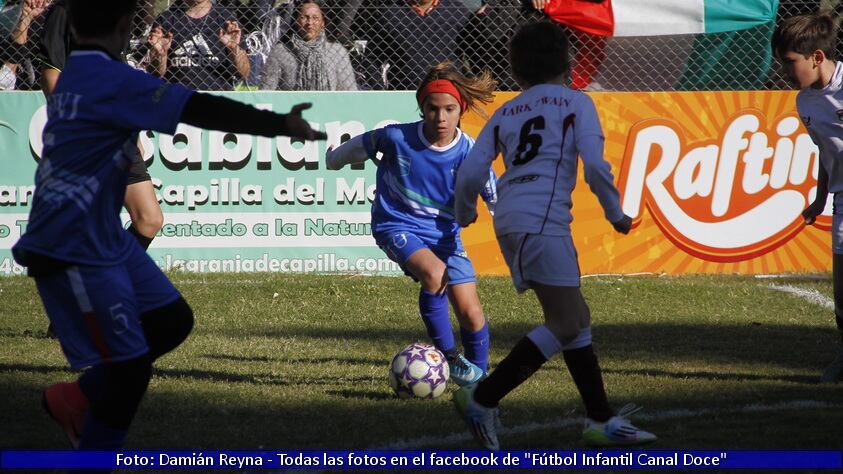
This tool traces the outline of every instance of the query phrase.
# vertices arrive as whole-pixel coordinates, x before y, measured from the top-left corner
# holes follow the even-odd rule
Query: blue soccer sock
[[[476,331],[472,331],[461,327],[460,332],[462,342],[466,358],[471,362],[479,367],[485,372],[488,368],[488,364],[490,345],[490,340],[488,324],[484,324],[482,328]]]
[[[446,294],[434,294],[422,288],[419,294],[419,310],[429,336],[435,347],[447,355],[447,353],[455,349],[455,342],[452,330],[448,306],[448,299]]]

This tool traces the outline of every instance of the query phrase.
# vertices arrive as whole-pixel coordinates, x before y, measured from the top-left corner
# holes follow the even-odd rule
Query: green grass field
[[[395,398],[387,384],[387,364],[398,348],[426,337],[417,310],[417,286],[406,278],[349,276],[304,276],[273,274],[176,274],[170,276],[196,311],[196,328],[183,346],[158,361],[150,387],[130,433],[127,448],[206,449],[466,449],[475,447],[450,402],[452,388],[438,401],[408,401]],[[582,288],[593,314],[595,345],[611,401],[618,408],[629,400],[645,408],[632,420],[662,438],[653,448],[800,449],[843,447],[843,385],[818,385],[819,374],[838,349],[832,311],[820,303],[831,300],[831,282],[827,279],[761,280],[749,277],[681,277],[647,276],[584,278]],[[0,278],[0,398],[2,402],[0,447],[56,449],[67,447],[63,434],[40,409],[40,389],[51,383],[73,378],[56,341],[45,337],[47,322],[31,279]],[[583,406],[560,358],[555,358],[501,404],[503,449],[582,449],[578,428]],[[491,323],[493,367],[519,338],[538,323],[541,313],[532,293],[517,296],[507,278],[485,277],[479,281],[480,296]],[[814,300],[770,288],[771,283],[815,292]]]

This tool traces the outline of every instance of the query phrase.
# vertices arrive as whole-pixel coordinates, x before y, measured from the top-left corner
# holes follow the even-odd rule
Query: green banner
[[[297,93],[279,92],[236,92],[223,95],[263,108],[286,113],[295,103],[312,102],[314,106],[304,113],[314,128],[328,132],[328,142],[293,143],[286,137],[267,138],[202,130],[181,124],[174,136],[149,132],[140,134],[144,155],[166,222],[148,251],[164,270],[248,272],[252,271],[394,273],[401,271],[375,245],[371,235],[369,211],[375,188],[375,165],[372,161],[338,171],[326,170],[324,160],[325,151],[355,135],[390,123],[412,121],[419,117],[413,94],[404,92]],[[9,250],[25,229],[32,198],[34,173],[42,150],[41,132],[46,121],[44,98],[40,92],[7,92],[0,95],[0,275],[22,274],[24,269],[14,263]]]

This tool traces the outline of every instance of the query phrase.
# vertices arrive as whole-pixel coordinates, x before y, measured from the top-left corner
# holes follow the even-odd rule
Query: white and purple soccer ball
[[[443,353],[431,345],[417,342],[409,345],[397,353],[392,360],[389,371],[389,384],[399,398],[412,398],[433,399],[438,397],[444,393],[450,373],[448,364]]]

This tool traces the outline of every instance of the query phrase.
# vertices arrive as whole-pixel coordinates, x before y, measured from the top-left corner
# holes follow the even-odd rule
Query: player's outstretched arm
[[[607,220],[614,225],[625,217],[620,204],[620,194],[614,184],[614,179],[611,172],[611,166],[603,159],[604,139],[601,135],[588,135],[579,138],[577,144],[583,164],[584,177],[591,190],[598,198]]]
[[[298,104],[292,107],[288,114],[279,114],[271,111],[261,110],[246,104],[222,97],[203,93],[195,92],[190,97],[184,107],[180,121],[199,128],[223,131],[233,133],[241,133],[271,137],[283,135],[302,140],[324,140],[328,136],[323,132],[314,130],[302,116],[302,111],[312,107],[309,103]]]
[[[822,213],[825,208],[828,195],[828,174],[821,161],[818,167],[817,189],[814,201],[802,212],[802,215],[806,225],[810,225],[814,223],[817,217]]]
[[[364,141],[366,133],[354,137],[335,148],[328,148],[326,155],[326,168],[333,170],[338,170],[349,164],[365,162],[368,159],[369,155],[365,148]]]

